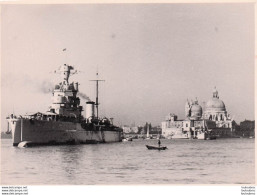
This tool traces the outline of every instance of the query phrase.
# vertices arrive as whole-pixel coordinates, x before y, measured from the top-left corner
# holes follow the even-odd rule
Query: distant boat
[[[169,149],[165,146],[159,146],[161,147],[157,146],[153,146],[147,145],[145,146],[150,150],[164,150]]]
[[[126,138],[121,141],[125,142],[128,141],[132,141],[134,140],[130,137],[128,138]]]

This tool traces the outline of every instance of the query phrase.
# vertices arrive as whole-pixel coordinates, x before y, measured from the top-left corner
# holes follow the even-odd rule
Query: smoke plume
[[[50,93],[53,92],[54,88],[54,84],[48,81],[44,81],[39,85],[38,90],[39,88],[40,92],[46,93]]]
[[[86,95],[80,92],[78,92],[78,96],[79,96],[83,99],[89,101],[91,101],[89,97]]]

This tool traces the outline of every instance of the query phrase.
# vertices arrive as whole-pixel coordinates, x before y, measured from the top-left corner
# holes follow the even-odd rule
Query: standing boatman
[[[161,144],[161,143],[160,139],[159,137],[158,142],[159,148]]]

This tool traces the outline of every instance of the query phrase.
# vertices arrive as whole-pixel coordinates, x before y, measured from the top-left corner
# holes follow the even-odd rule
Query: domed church
[[[177,120],[177,116],[173,114],[169,114],[164,122],[162,122],[162,128],[164,137],[170,136],[173,138],[191,138],[204,139],[212,137],[210,136],[224,137],[228,137],[232,136],[233,131],[232,126],[232,121],[230,117],[227,113],[225,105],[223,101],[219,99],[218,91],[215,86],[212,97],[204,106],[204,110],[199,104],[197,98],[193,102],[193,100],[189,101],[188,98],[185,105],[185,120]]]
[[[229,115],[227,113],[225,105],[223,101],[219,99],[218,90],[217,92],[216,86],[213,91],[213,97],[206,103],[205,110],[203,115],[203,119],[207,119],[209,120],[216,121],[217,126],[220,127],[225,127],[229,128],[232,127],[232,122]]]

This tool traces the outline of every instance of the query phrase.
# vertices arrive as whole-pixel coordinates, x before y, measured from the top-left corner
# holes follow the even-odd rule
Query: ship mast
[[[89,80],[91,81],[95,81],[96,83],[96,104],[95,102],[96,108],[96,113],[97,111],[96,116],[98,120],[98,107],[99,103],[98,99],[99,89],[99,81],[106,81],[104,80],[99,80],[98,77],[98,70],[96,74],[97,79],[95,80]]]

